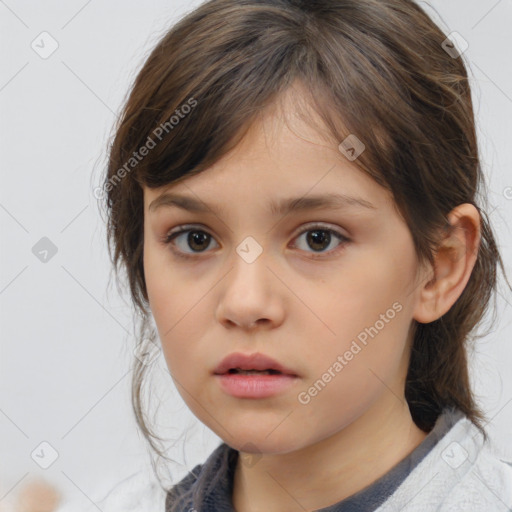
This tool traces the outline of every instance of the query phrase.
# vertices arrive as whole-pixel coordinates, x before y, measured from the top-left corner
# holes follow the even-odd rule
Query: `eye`
[[[186,226],[181,226],[179,229],[166,235],[163,240],[163,243],[171,246],[172,251],[178,256],[186,259],[195,257],[193,255],[203,252],[207,249],[213,237],[205,231],[197,228],[193,229]],[[186,247],[192,248],[193,252],[187,252]],[[180,248],[180,244],[175,242],[175,239],[182,243]],[[179,250],[174,249],[174,246],[178,246]],[[187,237],[183,237],[186,233]]]
[[[208,249],[213,238],[209,233],[197,227],[185,226],[181,226],[176,230],[165,235],[162,241],[165,245],[171,245],[171,251],[179,257],[186,259],[194,258]],[[306,245],[313,250],[313,253],[321,257],[325,253],[330,253],[337,252],[338,248],[342,248],[349,240],[346,236],[335,230],[322,225],[316,224],[301,232],[295,239],[300,240],[303,235],[307,235],[304,240]],[[296,247],[307,252],[307,248],[304,248],[304,244],[296,243],[291,246]],[[326,250],[336,242],[338,242],[334,249]],[[179,247],[177,251],[175,247]],[[187,251],[191,248],[191,252]]]
[[[297,236],[297,240],[300,240],[303,235],[307,236],[303,239],[305,244],[294,243],[294,247],[307,251],[305,246],[314,250],[314,254],[321,256],[325,253],[331,253],[341,249],[349,240],[346,236],[337,231],[322,225],[318,225],[309,226],[309,229],[304,230]],[[326,250],[332,243],[337,241],[338,242],[334,249]]]

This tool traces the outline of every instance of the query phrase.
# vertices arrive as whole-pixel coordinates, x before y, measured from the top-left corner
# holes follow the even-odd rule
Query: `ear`
[[[435,321],[446,313],[461,295],[469,279],[476,262],[480,243],[481,231],[480,215],[477,209],[472,204],[464,203],[452,210],[448,216],[448,221],[450,225],[441,240],[439,246],[434,255],[434,269],[430,265],[427,271],[429,276],[421,281],[417,302],[414,309],[413,319],[421,323],[429,323]]]

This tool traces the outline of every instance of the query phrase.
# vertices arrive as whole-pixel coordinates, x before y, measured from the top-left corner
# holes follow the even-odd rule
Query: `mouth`
[[[233,368],[228,370],[225,374],[230,374],[253,375],[282,375],[282,372],[273,369],[263,370],[246,370],[239,368]]]
[[[227,394],[238,399],[266,399],[284,394],[298,384],[300,379],[297,373],[270,357],[260,353],[247,354],[239,353],[232,353],[223,359],[215,369],[213,373],[221,389]]]
[[[217,366],[213,372],[216,375],[242,375],[251,376],[278,375],[298,377],[297,373],[266,355],[259,353],[248,354],[238,353],[232,353],[223,359]]]
[[[297,385],[299,378],[296,373],[265,355],[259,354],[246,355],[237,353],[228,356],[217,366],[214,375],[223,391],[227,394],[238,399],[268,399],[285,393]]]

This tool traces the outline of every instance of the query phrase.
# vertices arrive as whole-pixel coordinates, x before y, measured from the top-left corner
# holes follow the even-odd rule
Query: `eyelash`
[[[315,224],[300,232],[295,238],[297,238],[311,231],[321,231],[329,233],[335,236],[341,243],[336,248],[329,251],[313,253],[312,259],[316,259],[324,257],[325,254],[335,254],[342,249],[351,240],[337,231],[320,224]],[[186,225],[181,227],[174,231],[169,233],[163,237],[162,242],[166,245],[175,246],[172,243],[176,237],[184,233],[193,232],[198,232],[205,233],[213,238],[213,236],[205,230],[197,226]],[[194,253],[190,254],[179,251],[171,247],[171,251],[180,258],[188,260],[197,259],[202,252]]]

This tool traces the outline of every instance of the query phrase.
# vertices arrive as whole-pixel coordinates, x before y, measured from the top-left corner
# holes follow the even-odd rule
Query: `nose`
[[[250,263],[245,260],[235,252],[233,259],[233,266],[221,283],[219,302],[216,311],[216,319],[227,328],[239,327],[245,330],[252,330],[259,326],[267,328],[274,328],[282,323],[284,316],[284,301],[282,295],[284,287],[268,266],[267,258],[262,254],[254,261]]]

